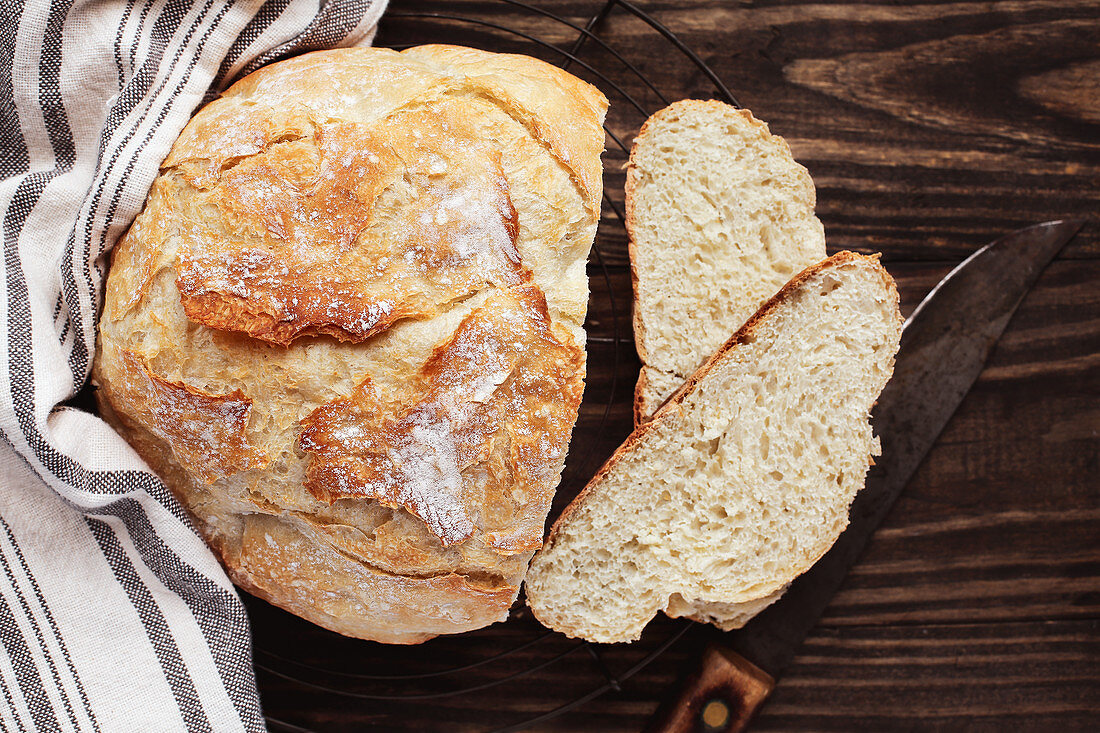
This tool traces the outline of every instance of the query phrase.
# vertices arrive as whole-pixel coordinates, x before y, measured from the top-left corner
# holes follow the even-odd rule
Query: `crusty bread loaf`
[[[634,286],[634,334],[642,366],[635,392],[635,422],[645,420],[770,297],[796,273],[826,257],[823,227],[814,214],[815,188],[806,169],[794,161],[786,142],[750,113],[716,101],[683,100],[657,112],[643,126],[634,143],[627,171],[626,190],[627,225]]]
[[[605,99],[595,88],[540,60],[446,46],[426,46],[407,50],[347,49],[312,53],[259,70],[194,116],[169,154],[142,213],[114,252],[94,371],[102,410],[184,502],[238,585],[338,633],[407,644],[505,619],[533,552],[538,548],[583,391],[587,260],[600,210]]]
[[[557,521],[544,548],[536,555],[526,582],[527,601],[538,620],[551,628],[596,642],[633,641],[658,610],[735,627],[776,597],[830,547],[847,524],[847,509],[860,488],[877,445],[868,421],[869,412],[890,375],[900,337],[901,321],[895,284],[876,259],[843,252],[803,271],[777,293],[647,422],[637,428]]]

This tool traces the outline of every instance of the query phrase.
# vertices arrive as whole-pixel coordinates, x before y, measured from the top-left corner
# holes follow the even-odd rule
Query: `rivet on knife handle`
[[[769,695],[775,684],[772,677],[732,651],[712,646],[707,649],[700,664],[686,681],[679,695],[660,709],[646,729],[646,733],[734,733],[746,730],[755,713]]]

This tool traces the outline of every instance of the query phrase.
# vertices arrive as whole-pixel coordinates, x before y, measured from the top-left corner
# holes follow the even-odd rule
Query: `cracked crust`
[[[490,548],[505,553],[537,550],[541,545],[544,520],[554,494],[550,477],[563,460],[583,390],[583,355],[567,333],[553,334],[543,297],[534,285],[499,292],[463,319],[449,339],[440,343],[402,395],[380,395],[368,379],[349,398],[327,403],[304,419],[297,444],[312,456],[305,485],[317,498],[332,503],[341,498],[371,497],[391,506],[399,506],[423,520],[445,546],[467,541],[477,532],[477,514],[490,508],[509,515],[505,529],[486,536]],[[478,468],[488,469],[487,479]]]
[[[599,213],[605,98],[582,81],[538,60],[446,46],[407,49],[345,49],[312,53],[260,69],[195,115],[167,157],[142,213],[113,252],[94,375],[102,411],[185,503],[236,583],[259,596],[339,633],[393,643],[411,643],[504,620],[542,533],[583,391],[587,259]],[[167,410],[163,393],[187,408]]]
[[[346,553],[294,522],[266,515],[245,515],[239,544],[219,548],[233,581],[249,592],[324,627],[346,635],[394,644],[421,643],[439,634],[452,633],[455,628],[478,628],[506,619],[518,589],[495,578],[478,579],[453,572],[417,577],[390,573]],[[308,583],[301,582],[303,576],[310,578]]]
[[[274,147],[265,139],[263,151],[219,173],[186,171],[182,178],[200,191],[200,200],[219,211],[218,225],[232,221],[231,231],[215,233],[202,224],[181,230],[182,242],[175,265],[182,303],[189,319],[210,327],[234,331],[285,346],[300,336],[326,334],[344,341],[359,342],[384,331],[403,318],[431,318],[443,307],[489,286],[506,287],[526,280],[515,243],[519,225],[499,155],[463,117],[463,105],[451,99],[430,110],[396,113],[376,124],[318,123],[314,136]],[[417,206],[390,213],[395,199],[415,199]]]
[[[204,483],[208,484],[243,470],[261,468],[268,463],[268,456],[249,443],[245,432],[253,402],[239,390],[223,395],[210,394],[186,384],[165,379],[153,372],[144,357],[123,349],[115,385],[119,400],[127,402],[135,418],[149,426],[149,430],[171,445],[175,461]]]

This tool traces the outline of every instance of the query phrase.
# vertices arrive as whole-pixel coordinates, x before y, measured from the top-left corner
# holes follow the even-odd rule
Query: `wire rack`
[[[665,620],[653,622],[639,643],[609,647],[570,640],[541,628],[518,603],[509,621],[466,635],[439,638],[415,647],[390,646],[348,639],[309,624],[263,602],[248,598],[254,633],[257,675],[271,730],[296,732],[358,729],[362,727],[514,731],[540,727],[606,693],[616,691],[686,635],[688,622]],[[702,58],[640,5],[629,1],[528,3],[521,0],[392,2],[376,42],[398,49],[425,43],[457,43],[536,56],[566,69],[599,87],[612,103],[605,129],[610,143],[605,159],[604,206],[589,266],[592,292],[588,322],[589,364],[611,365],[589,380],[562,484],[552,513],[560,512],[630,429],[630,401],[637,364],[633,353],[629,313],[630,286],[624,260],[626,238],[622,200],[624,166],[634,134],[649,114],[683,96],[713,97],[738,105],[731,92]],[[644,70],[660,58],[662,82]],[[615,47],[624,36],[633,52]],[[309,728],[298,724],[307,708]]]

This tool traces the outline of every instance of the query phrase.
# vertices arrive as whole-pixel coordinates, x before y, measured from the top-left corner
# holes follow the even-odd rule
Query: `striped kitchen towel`
[[[0,731],[257,731],[265,729],[253,674],[248,620],[239,596],[171,493],[108,426],[88,412],[59,405],[85,385],[94,351],[106,253],[139,211],[160,163],[195,108],[211,93],[264,62],[309,49],[370,42],[386,0],[0,0],[0,208],[3,212],[4,278],[0,287],[2,395],[0,399],[0,653]]]

